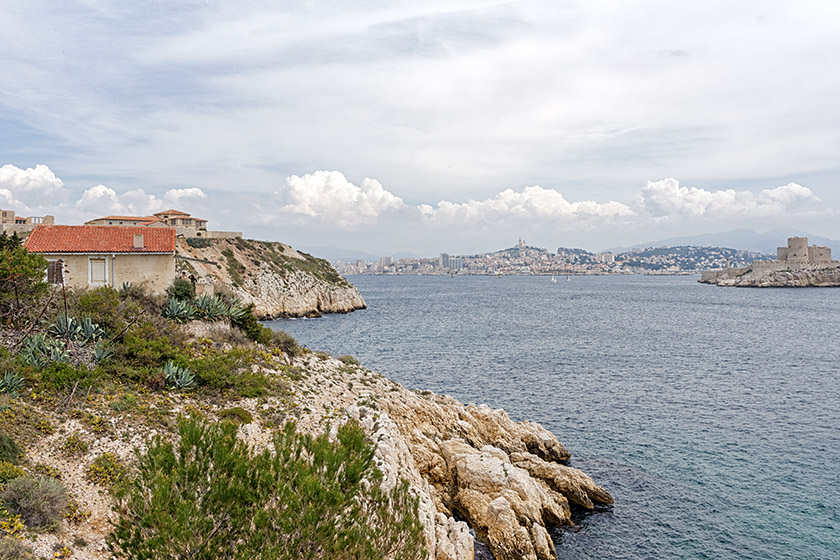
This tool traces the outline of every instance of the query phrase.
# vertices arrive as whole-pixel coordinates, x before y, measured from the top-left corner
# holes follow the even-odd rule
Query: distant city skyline
[[[840,10],[831,1],[675,4],[670,2],[430,0],[422,3],[317,1],[278,7],[258,1],[143,4],[103,0],[73,4],[1,0],[3,79],[0,89],[0,207],[25,215],[54,214],[58,222],[74,224],[109,214],[147,214],[173,207],[209,219],[214,227],[302,247],[332,246],[378,254],[480,253],[500,249],[521,237],[537,247],[569,246],[596,251],[658,239],[747,228],[759,231],[784,228],[840,239],[840,35]]]

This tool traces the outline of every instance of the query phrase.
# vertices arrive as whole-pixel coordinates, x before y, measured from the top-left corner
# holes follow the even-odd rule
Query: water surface
[[[698,284],[695,277],[654,277],[632,276],[578,277],[552,284],[546,277],[404,277],[358,276],[350,278],[367,300],[368,310],[316,319],[280,320],[268,324],[287,331],[309,348],[356,356],[363,364],[408,387],[446,393],[460,400],[506,409],[514,419],[536,420],[555,433],[573,455],[571,465],[581,468],[613,494],[615,506],[582,518],[575,529],[554,531],[559,558],[737,558],[818,559],[840,557],[840,349],[837,339],[840,322],[840,289],[730,289]]]

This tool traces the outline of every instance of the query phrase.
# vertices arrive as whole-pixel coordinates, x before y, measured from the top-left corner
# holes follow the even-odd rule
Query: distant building
[[[597,255],[598,262],[608,264],[615,263],[615,255],[610,252],[604,252]]]
[[[17,234],[29,233],[36,227],[41,224],[48,225],[54,225],[54,216],[48,215],[41,217],[26,217],[16,216],[15,211],[9,210],[0,210],[0,231],[10,234],[19,233]]]
[[[450,266],[449,262],[450,258],[449,254],[445,253],[441,253],[439,257],[439,264],[442,269],[447,270],[448,270]]]
[[[750,271],[769,271],[787,269],[806,269],[811,268],[815,265],[838,263],[831,260],[831,251],[830,247],[808,246],[808,237],[790,237],[786,247],[777,247],[777,261],[755,261],[747,267],[735,268],[728,267],[722,270],[702,271],[701,282],[713,283],[717,280],[737,277]]]
[[[32,231],[24,245],[30,252],[42,254],[49,263],[47,278],[49,282],[76,288],[108,286],[118,289],[125,283],[141,286],[156,294],[163,293],[175,277],[175,229],[168,227],[149,228],[144,226],[138,227],[39,225]]]
[[[176,231],[176,235],[184,237],[199,237],[223,239],[242,237],[242,232],[214,231],[207,230],[207,220],[193,217],[189,214],[178,210],[172,209],[160,212],[150,216],[107,216],[87,221],[85,225],[95,226],[150,227],[173,227]]]
[[[385,268],[393,265],[393,257],[388,256],[390,257],[381,257],[378,262],[378,267],[381,268]]]
[[[808,237],[789,237],[787,247],[777,247],[777,261],[789,263],[826,263],[831,262],[831,249],[828,247],[823,247],[815,245],[808,247]]]

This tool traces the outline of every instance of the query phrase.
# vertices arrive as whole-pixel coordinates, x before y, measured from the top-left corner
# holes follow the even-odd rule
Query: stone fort
[[[777,247],[777,260],[771,260],[765,261],[757,260],[747,267],[739,268],[728,268],[721,270],[703,271],[700,282],[713,282],[719,279],[733,278],[744,274],[751,270],[756,272],[777,270],[811,268],[821,265],[840,264],[840,262],[831,260],[831,248],[814,245],[808,246],[808,237],[789,237],[786,247]]]
[[[777,262],[792,263],[831,263],[831,248],[818,246],[808,246],[808,237],[789,237],[787,247],[777,247]]]

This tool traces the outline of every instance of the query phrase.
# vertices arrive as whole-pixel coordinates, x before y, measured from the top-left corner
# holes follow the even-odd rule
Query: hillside
[[[282,243],[240,239],[218,240],[190,238],[178,240],[176,245],[177,269],[198,277],[198,289],[218,293],[231,294],[246,303],[253,303],[256,307],[256,313],[262,319],[285,317],[318,316],[323,313],[342,313],[365,308],[366,304],[358,290],[338,273],[328,262],[297,251]]]

